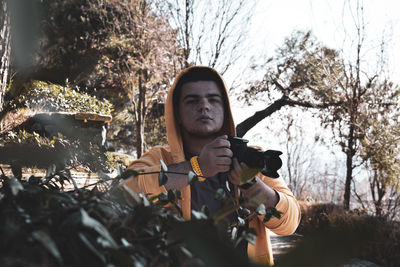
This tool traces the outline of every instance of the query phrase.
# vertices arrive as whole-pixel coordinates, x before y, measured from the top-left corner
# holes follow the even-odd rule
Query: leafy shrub
[[[295,261],[302,262],[303,266],[336,266],[335,264],[343,263],[350,259],[355,257],[368,260],[384,266],[397,266],[400,261],[400,226],[399,222],[390,222],[378,217],[374,217],[358,210],[350,211],[346,211],[343,207],[330,203],[323,203],[311,205],[307,207],[303,206],[302,213],[302,219],[297,231],[298,233],[303,234],[305,238],[293,252],[288,254],[286,259],[279,266],[289,266],[288,263]],[[315,255],[308,258],[308,262],[305,262],[304,255]]]
[[[12,100],[7,103],[8,109],[13,109],[21,107],[27,107],[34,110],[47,111],[84,112],[88,112],[106,115],[110,115],[113,110],[112,104],[106,99],[99,100],[96,97],[80,91],[77,87],[75,89],[68,86],[64,86],[48,83],[41,81],[33,81],[22,84],[14,83],[10,90],[9,95]]]
[[[174,208],[180,196],[178,191],[170,191],[166,194],[160,194],[154,198],[154,202],[150,202],[143,195],[133,194],[129,197],[123,197],[118,186],[119,178],[130,176],[126,172],[114,179],[103,174],[103,180],[93,185],[93,189],[81,188],[66,192],[62,191],[64,184],[73,181],[68,170],[58,171],[50,167],[45,177],[32,176],[25,180],[1,176],[0,205],[0,260],[3,266],[182,266],[186,264],[193,266],[251,266],[247,259],[235,251],[230,240],[228,242],[226,229],[217,224],[203,212],[195,212],[191,222],[184,221]]]
[[[65,168],[86,167],[93,171],[112,171],[115,167],[115,159],[105,154],[103,149],[97,145],[93,144],[77,139],[66,138],[60,133],[56,136],[49,138],[41,136],[34,132],[30,133],[23,130],[17,131],[10,131],[0,135],[0,162],[19,169],[23,166],[31,167],[46,168],[51,165],[55,165],[58,170]]]
[[[43,137],[39,135],[39,134],[35,132],[31,133],[27,132],[24,130],[21,130],[17,131],[9,131],[5,133],[0,136],[0,142],[2,143],[13,144],[36,144],[39,146],[43,146],[54,147],[55,142],[63,142],[62,135],[54,136],[50,139],[50,138]]]

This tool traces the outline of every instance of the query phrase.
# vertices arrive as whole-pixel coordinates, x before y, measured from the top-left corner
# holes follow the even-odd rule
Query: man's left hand
[[[238,163],[240,162],[236,159],[238,158],[233,158],[232,161],[232,169],[229,171],[228,176],[229,179],[232,184],[236,185],[240,185],[240,175],[241,171],[245,168],[248,168],[246,164],[242,162]]]
[[[277,204],[279,200],[279,196],[277,192],[265,183],[256,175],[256,183],[247,189],[240,189],[240,190],[244,196],[250,199],[260,195],[264,197],[257,197],[258,201],[262,200],[261,202],[256,204],[255,206],[262,203],[267,207],[273,207]],[[240,174],[243,169],[248,168],[247,164],[238,161],[237,158],[233,158],[232,163],[232,168],[228,174],[228,178],[231,183],[235,185],[240,185]]]

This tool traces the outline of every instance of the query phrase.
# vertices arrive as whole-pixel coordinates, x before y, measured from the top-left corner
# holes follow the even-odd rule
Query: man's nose
[[[208,99],[204,98],[205,99],[200,99],[200,101],[198,103],[198,110],[201,111],[205,110],[209,111],[210,109],[210,101],[209,103]]]

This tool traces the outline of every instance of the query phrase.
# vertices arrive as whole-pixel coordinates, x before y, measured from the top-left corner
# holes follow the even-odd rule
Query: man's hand
[[[232,163],[232,159],[233,154],[230,148],[230,143],[227,139],[227,134],[222,136],[218,137],[210,143],[204,146],[198,158],[201,171],[205,177],[211,177],[215,175],[220,172],[228,172]]]
[[[256,183],[247,189],[240,189],[241,193],[246,197],[251,200],[248,204],[250,208],[256,208],[259,204],[263,204],[267,207],[275,207],[279,200],[279,195],[271,187],[266,184],[256,175]],[[249,167],[244,163],[240,162],[235,158],[233,158],[232,163],[232,168],[229,173],[228,177],[231,183],[235,185],[240,185],[240,174],[242,170]]]
[[[238,163],[240,162],[236,159],[238,158],[233,158],[232,161],[232,168],[229,173],[228,176],[229,179],[232,184],[236,185],[240,185],[240,174],[243,169],[248,168],[246,164],[242,162]]]

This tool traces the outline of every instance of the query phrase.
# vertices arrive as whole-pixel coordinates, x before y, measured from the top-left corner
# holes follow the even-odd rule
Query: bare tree
[[[303,132],[295,126],[293,117],[289,116],[285,132],[287,140],[285,144],[287,156],[285,166],[282,171],[286,174],[285,176],[288,182],[289,187],[298,199],[305,199],[311,194],[308,190],[311,185],[311,181],[314,177],[315,166],[311,166],[315,163],[315,159],[313,156],[313,152],[306,148]]]
[[[244,121],[237,126],[238,135],[242,136],[257,123],[284,106],[295,106],[309,108],[316,108],[324,126],[331,128],[337,144],[339,144],[346,156],[346,172],[343,205],[349,210],[352,180],[354,175],[353,170],[363,164],[360,154],[363,148],[361,142],[368,127],[365,123],[365,115],[370,111],[388,108],[384,114],[388,116],[393,114],[387,111],[396,107],[396,97],[399,93],[399,88],[387,82],[385,87],[379,83],[377,74],[369,75],[363,72],[361,64],[361,56],[363,45],[362,28],[357,28],[359,35],[355,62],[346,63],[341,53],[318,44],[310,33],[296,33],[285,41],[284,45],[279,48],[276,58],[270,60],[264,80],[255,83],[243,92],[241,98],[250,104],[253,99],[265,96],[270,99],[276,99],[273,103]],[[392,97],[385,97],[384,92],[388,93]]]
[[[176,38],[175,31],[170,28],[167,22],[166,18],[158,17],[152,12],[151,6],[151,2],[143,0],[136,1],[137,8],[134,14],[134,22],[131,26],[131,33],[136,40],[137,55],[133,60],[129,61],[127,66],[132,76],[131,88],[133,108],[135,117],[136,143],[136,151],[138,159],[145,150],[145,122],[149,107],[152,103],[150,100],[165,93],[165,88],[168,83],[170,75],[169,71],[174,71],[180,55],[177,52],[177,47],[175,43]]]
[[[361,156],[366,163],[366,167],[369,174],[369,184],[373,205],[377,216],[385,217],[390,216],[389,211],[396,210],[399,204],[398,202],[400,191],[398,186],[400,181],[399,177],[400,175],[400,127],[396,118],[400,118],[399,106],[400,96],[400,91],[393,88],[394,84],[386,81],[373,86],[381,88],[380,90],[375,90],[368,105],[374,105],[377,99],[386,99],[387,103],[393,103],[389,105],[380,105],[372,109],[362,108],[365,111],[362,113],[364,134],[361,143],[362,148],[361,152]]]
[[[276,134],[280,136],[281,144],[287,149],[284,149],[285,153],[284,165],[281,171],[283,176],[287,182],[289,187],[295,195],[297,199],[308,201],[320,201],[337,202],[340,198],[337,190],[342,187],[339,183],[338,164],[336,160],[332,161],[331,158],[335,156],[333,153],[329,155],[329,158],[325,158],[326,151],[321,149],[325,141],[321,136],[321,130],[308,128],[307,131],[303,128],[304,120],[309,120],[309,112],[303,112],[296,109],[289,109],[287,113],[279,115],[279,120],[284,121],[283,129],[270,129],[271,132],[276,131]],[[318,117],[312,119],[318,122]],[[303,118],[307,113],[307,119]]]
[[[162,11],[170,16],[171,25],[177,29],[179,43],[183,50],[183,54],[182,67],[187,67],[194,64],[201,65],[206,65],[215,68],[223,75],[246,51],[244,49],[246,37],[249,27],[249,23],[253,13],[255,1],[235,0],[237,1],[225,0],[212,1],[210,0],[203,1],[195,0],[169,0],[164,2]]]
[[[9,75],[10,53],[11,49],[10,44],[10,23],[7,6],[7,1],[3,0],[0,5],[0,55],[1,59],[0,74],[0,111],[2,111],[4,94],[8,84]]]
[[[339,57],[338,51],[329,48],[318,43],[310,32],[305,32],[297,31],[285,40],[283,45],[278,48],[275,56],[266,60],[264,77],[261,81],[257,81],[253,83],[240,94],[239,99],[243,101],[247,104],[251,104],[256,99],[265,98],[273,102],[265,108],[260,110],[237,125],[236,129],[238,136],[244,136],[247,132],[261,121],[280,109],[285,106],[306,108],[325,109],[335,106],[341,106],[344,102],[339,98],[340,94],[336,95],[336,91],[331,89],[336,87],[337,81],[341,79],[343,75],[343,67]]]

